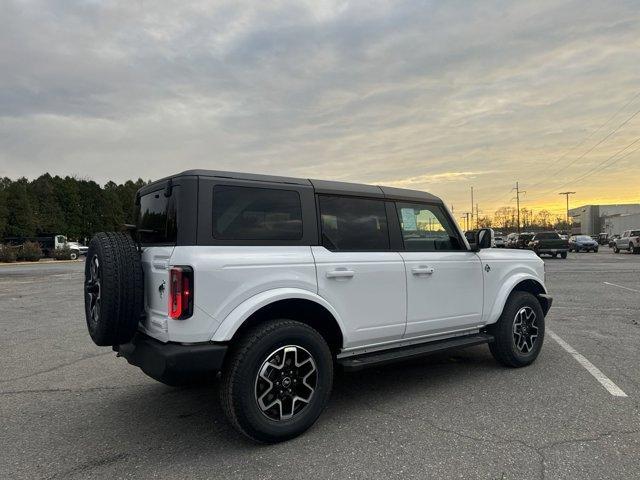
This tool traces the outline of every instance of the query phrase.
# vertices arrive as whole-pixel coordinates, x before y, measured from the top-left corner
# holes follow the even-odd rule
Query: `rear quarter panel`
[[[317,294],[316,270],[310,246],[178,246],[174,250],[170,260],[171,265],[192,267],[194,272],[194,315],[187,320],[168,320],[168,336],[171,341],[182,342],[198,342],[211,340],[220,325],[234,309],[247,300],[265,292],[288,288]]]

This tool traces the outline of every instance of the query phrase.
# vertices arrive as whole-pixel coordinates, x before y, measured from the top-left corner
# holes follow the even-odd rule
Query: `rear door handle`
[[[354,277],[355,273],[354,271],[346,269],[337,269],[335,270],[326,272],[326,277],[329,278],[350,278]]]
[[[429,275],[433,274],[435,270],[434,269],[433,267],[423,266],[418,266],[420,267],[416,267],[412,268],[412,273],[415,275]]]

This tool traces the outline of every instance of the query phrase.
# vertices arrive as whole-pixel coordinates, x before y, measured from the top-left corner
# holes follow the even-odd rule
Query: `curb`
[[[71,263],[77,263],[84,262],[84,259],[78,259],[76,260],[56,260],[33,262],[34,261],[28,262],[18,262],[20,261],[12,262],[1,262],[0,267],[7,266],[40,265],[62,264]]]

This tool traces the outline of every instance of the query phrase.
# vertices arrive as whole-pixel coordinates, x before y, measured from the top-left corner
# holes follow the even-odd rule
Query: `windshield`
[[[527,241],[531,240],[533,237],[533,235],[520,235],[519,238],[520,240]]]
[[[576,240],[583,241],[592,241],[594,240],[590,237],[585,235],[581,235],[576,237]]]

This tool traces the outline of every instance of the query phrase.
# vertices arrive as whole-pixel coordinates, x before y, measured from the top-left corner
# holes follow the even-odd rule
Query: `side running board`
[[[493,342],[494,338],[491,334],[480,333],[479,334],[457,337],[436,341],[387,350],[374,352],[346,358],[338,359],[338,363],[347,371],[353,371],[423,356],[442,351],[453,349],[464,348]]]

